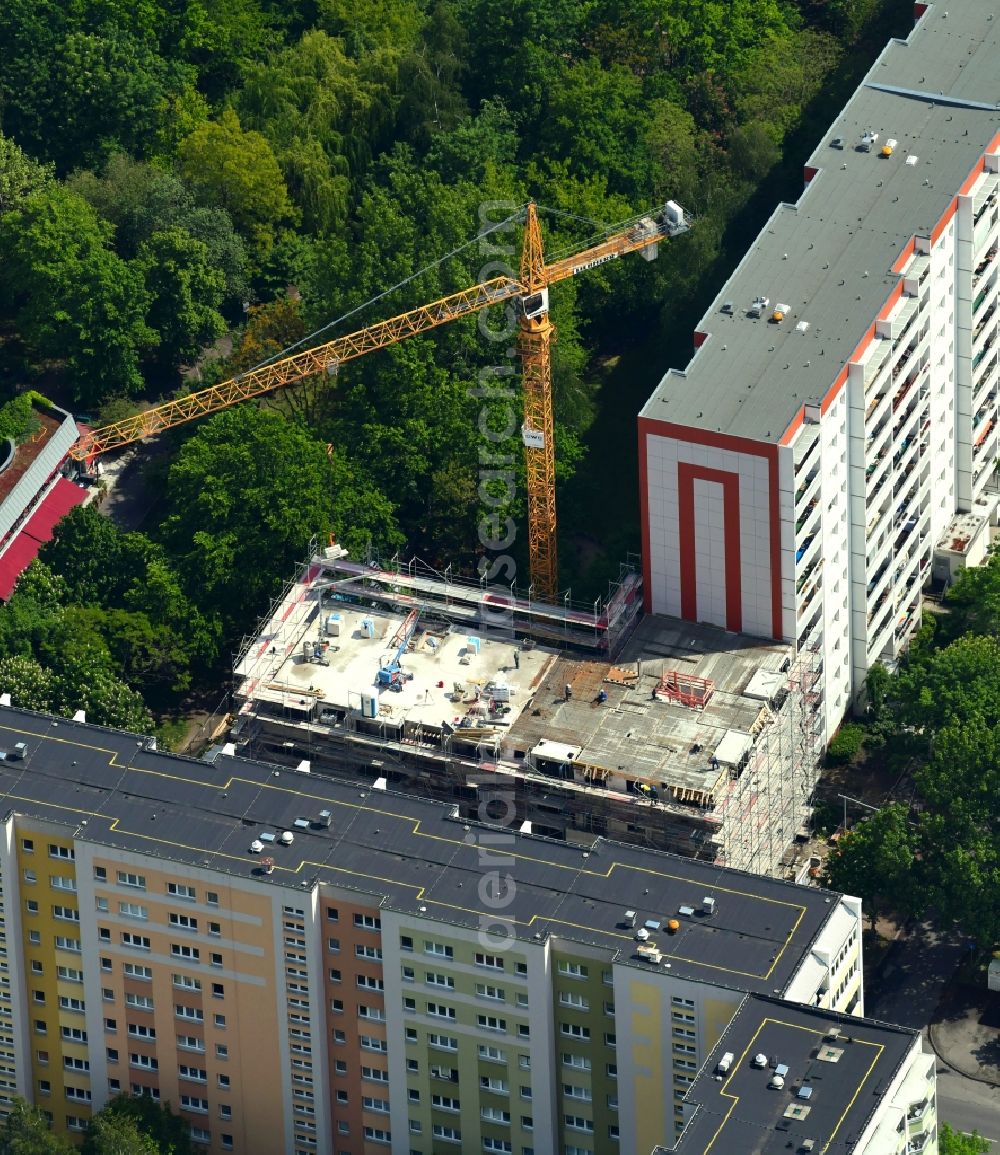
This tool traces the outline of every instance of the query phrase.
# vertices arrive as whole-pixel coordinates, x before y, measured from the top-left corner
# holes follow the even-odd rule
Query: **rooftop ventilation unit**
[[[278,839],[281,845],[286,846],[292,845],[294,841],[294,834],[290,831],[286,830],[281,833]]]
[[[888,138],[880,151],[881,158],[890,158],[899,142],[894,138]]]
[[[734,1052],[725,1052],[717,1065],[717,1071],[722,1074],[727,1073],[730,1069],[734,1060]]]
[[[709,896],[705,896],[702,901],[702,910],[704,914],[710,916],[714,914],[716,909],[716,898]]]
[[[797,332],[804,333],[810,328],[810,322],[802,320],[802,321],[797,322],[795,328]]]
[[[324,809],[319,812],[317,819],[317,825],[323,828],[330,828],[332,821],[332,813],[329,809]]]
[[[759,295],[753,299],[748,312],[751,317],[756,318],[760,318],[763,314],[764,310],[769,306],[769,298],[763,295]]]
[[[730,301],[725,301],[721,307],[721,312],[726,315],[733,315],[734,311],[734,304]]]
[[[827,1041],[835,1042],[839,1039],[842,1033],[840,1027],[833,1026],[827,1033],[826,1036]]]
[[[858,150],[864,152],[871,152],[879,138],[878,132],[867,131],[862,136],[858,146]]]

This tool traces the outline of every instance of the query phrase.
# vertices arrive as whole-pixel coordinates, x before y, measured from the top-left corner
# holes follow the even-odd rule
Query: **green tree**
[[[210,203],[224,208],[240,230],[250,237],[258,253],[265,256],[273,245],[277,229],[296,220],[296,211],[289,197],[280,168],[270,145],[262,134],[254,130],[244,131],[235,110],[224,109],[218,120],[199,125],[178,145],[178,158],[182,175],[194,187],[201,190]]]
[[[80,1151],[82,1155],[146,1155],[193,1155],[195,1149],[190,1136],[190,1127],[185,1120],[171,1111],[168,1105],[162,1105],[146,1094],[135,1096],[120,1094],[109,1101],[95,1117],[89,1127]],[[119,1148],[114,1144],[119,1141],[125,1145]]]
[[[153,1138],[141,1132],[133,1119],[114,1112],[98,1112],[88,1125],[87,1134],[82,1150],[92,1155],[159,1155],[161,1148]]]
[[[146,321],[158,336],[156,355],[162,365],[176,372],[182,365],[191,363],[203,348],[225,333],[226,324],[219,311],[225,291],[225,279],[221,271],[212,264],[208,247],[181,228],[175,227],[165,231],[155,233],[140,247],[138,264],[143,274],[149,305]]]
[[[27,197],[48,187],[53,180],[54,172],[52,165],[43,164],[32,158],[14,141],[0,132],[0,216],[15,208]]]
[[[963,568],[945,596],[945,603],[951,612],[942,624],[948,637],[956,637],[966,632],[988,635],[1000,634],[1000,553],[993,553],[983,566]]]
[[[889,908],[902,913],[915,912],[920,902],[913,878],[916,842],[907,807],[901,804],[891,804],[866,818],[841,838],[837,848],[828,859],[826,883],[834,889],[862,898],[873,927],[881,910]]]
[[[241,302],[247,294],[247,257],[243,241],[235,232],[231,218],[223,208],[198,205],[191,190],[174,174],[154,164],[138,161],[119,152],[110,157],[100,175],[89,171],[78,171],[66,180],[68,188],[84,197],[103,219],[114,225],[114,244],[119,256],[132,260],[156,233],[180,229],[207,246],[210,264],[225,277],[227,300]]]
[[[946,1122],[942,1122],[939,1131],[939,1155],[987,1155],[991,1146],[990,1141],[979,1135],[977,1131],[968,1134],[955,1130]]]
[[[65,365],[75,398],[90,405],[115,392],[134,393],[143,386],[139,365],[140,355],[155,343],[155,335],[145,323],[147,298],[139,270],[120,259],[110,248],[111,232],[85,200],[55,185],[26,199],[20,208],[0,218],[0,301],[11,310],[19,333],[33,359],[60,359]]]
[[[0,1129],[0,1155],[73,1155],[75,1148],[63,1136],[52,1133],[49,1122],[40,1110],[30,1105],[22,1099],[16,1097]]]
[[[220,616],[230,639],[246,629],[306,554],[311,537],[336,531],[340,537],[355,542],[372,534],[381,545],[394,528],[385,499],[370,486],[355,487],[339,450],[331,459],[324,444],[273,411],[246,405],[214,415],[198,428],[181,449],[167,476],[165,491],[166,514],[159,532],[190,594],[204,612]]]

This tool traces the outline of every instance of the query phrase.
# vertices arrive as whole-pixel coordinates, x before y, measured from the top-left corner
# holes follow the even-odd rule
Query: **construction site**
[[[522,831],[585,845],[602,836],[764,874],[794,875],[796,839],[804,842],[823,746],[817,654],[671,618],[641,615],[641,576],[626,567],[606,598],[589,608],[531,602],[508,589],[453,579],[411,562],[376,566],[351,560],[337,546],[317,551],[301,568],[236,660],[233,745],[243,753],[319,773],[377,782],[457,804],[463,816],[493,818]]]

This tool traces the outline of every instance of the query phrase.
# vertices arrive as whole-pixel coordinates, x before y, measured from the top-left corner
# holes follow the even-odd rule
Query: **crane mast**
[[[534,597],[553,602],[558,593],[558,563],[556,541],[555,452],[551,375],[551,345],[556,332],[549,318],[548,289],[554,284],[632,252],[640,252],[648,260],[656,258],[659,241],[685,232],[690,224],[680,206],[670,200],[658,210],[608,232],[599,242],[546,265],[536,204],[527,205],[519,277],[500,276],[351,333],[250,370],[240,376],[85,434],[70,451],[70,458],[83,462],[179,425],[321,373],[335,374],[342,363],[509,300],[517,301],[519,322],[518,349],[521,357],[524,418],[522,433],[527,471],[529,571]]]

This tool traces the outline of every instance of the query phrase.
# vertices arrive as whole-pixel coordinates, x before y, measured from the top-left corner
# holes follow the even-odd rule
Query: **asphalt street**
[[[931,1051],[926,1029],[940,1001],[947,982],[954,973],[962,953],[962,945],[940,938],[929,925],[911,929],[908,939],[895,948],[869,986],[864,1010],[867,1016],[921,1030],[924,1034],[926,1051]],[[954,1129],[965,1132],[977,1131],[991,1140],[1000,1152],[1000,1089],[963,1077],[939,1060],[937,1066],[938,1119],[949,1123]]]
[[[957,1074],[939,1062],[937,1070],[937,1107],[939,1120],[947,1122],[955,1129],[966,1132],[976,1131],[992,1141],[995,1150],[1000,1151],[1000,1089],[981,1084]]]

